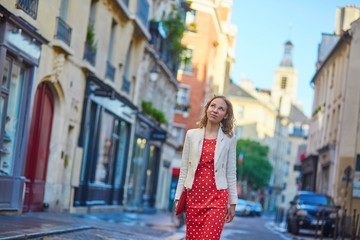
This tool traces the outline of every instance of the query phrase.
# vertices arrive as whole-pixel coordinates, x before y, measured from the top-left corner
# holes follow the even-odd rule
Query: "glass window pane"
[[[6,58],[4,69],[3,77],[2,82],[2,86],[7,87],[8,78],[8,74],[10,63],[11,62],[7,59]]]
[[[10,90],[8,100],[6,120],[5,126],[4,141],[3,146],[1,150],[1,160],[2,166],[8,166],[5,171],[12,176],[13,166],[16,150],[16,140],[18,131],[21,106],[22,94],[23,89],[24,79],[25,70],[17,64],[14,64],[12,69],[10,85]]]
[[[114,147],[112,135],[113,131],[114,116],[108,112],[104,111],[101,117],[101,126],[98,145],[98,151],[96,169],[94,182],[104,184],[111,184],[111,179],[113,166],[114,152]]]
[[[117,188],[125,183],[122,182],[124,178],[123,178],[125,163],[127,162],[126,159],[126,148],[128,136],[129,129],[128,125],[124,122],[122,121],[120,125],[120,138],[118,142],[118,149],[116,167],[115,180],[114,184]]]

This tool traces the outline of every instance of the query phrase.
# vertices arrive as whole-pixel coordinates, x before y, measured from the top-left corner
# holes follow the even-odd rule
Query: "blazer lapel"
[[[201,128],[203,129],[199,129],[198,133],[198,137],[196,141],[197,141],[198,149],[197,153],[197,157],[194,159],[195,161],[193,164],[193,165],[195,169],[196,170],[201,157],[202,150],[204,137],[205,133],[205,128]]]
[[[224,139],[224,134],[221,128],[221,126],[220,125],[218,133],[217,140],[215,148],[214,159],[214,167],[215,167],[218,161],[219,156],[224,147],[223,141]]]

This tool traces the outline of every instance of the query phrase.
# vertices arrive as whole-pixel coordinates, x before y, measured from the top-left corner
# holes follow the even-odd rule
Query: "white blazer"
[[[218,190],[227,189],[229,197],[229,204],[237,204],[238,202],[236,183],[236,137],[234,136],[231,138],[225,135],[220,126],[217,138],[214,157],[214,170],[216,187]],[[205,128],[189,129],[186,135],[183,150],[181,164],[180,174],[175,197],[175,201],[179,199],[184,188],[191,189],[193,184],[196,171],[200,160],[205,132]]]

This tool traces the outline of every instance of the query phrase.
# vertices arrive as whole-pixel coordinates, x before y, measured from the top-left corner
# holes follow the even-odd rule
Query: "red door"
[[[41,211],[43,207],[44,192],[48,160],[49,149],[49,145],[51,134],[54,106],[53,96],[46,84],[41,84],[36,91],[29,138],[25,172],[26,182],[23,211]]]

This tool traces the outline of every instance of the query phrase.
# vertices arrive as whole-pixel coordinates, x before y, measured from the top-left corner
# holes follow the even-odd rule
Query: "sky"
[[[273,79],[275,70],[280,64],[283,53],[284,43],[290,39],[294,46],[293,51],[293,65],[298,71],[298,84],[297,99],[302,103],[304,112],[307,116],[311,116],[314,91],[310,84],[310,82],[315,73],[318,46],[321,40],[321,33],[334,33],[335,27],[336,7],[346,7],[347,4],[360,6],[360,1],[324,0],[233,0],[232,17],[231,22],[237,26],[238,30],[237,34],[235,60],[231,77],[235,83],[239,83],[240,79],[245,78],[254,82],[255,86],[260,88],[271,89],[273,84]]]

